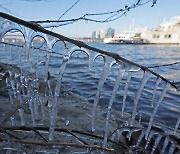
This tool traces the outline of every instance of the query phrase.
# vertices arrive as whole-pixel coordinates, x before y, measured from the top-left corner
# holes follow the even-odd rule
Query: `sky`
[[[146,27],[149,28],[154,28],[164,21],[168,20],[172,17],[176,16],[180,16],[180,0],[157,0],[157,4],[153,7],[151,7],[152,3],[147,4],[137,8],[131,10],[124,16],[115,21],[106,23],[96,23],[88,21],[79,21],[69,25],[58,27],[60,28],[54,28],[53,31],[69,37],[87,37],[91,36],[94,30],[99,30],[106,29],[110,27],[115,28],[115,34],[119,33],[117,32],[127,31],[131,29],[142,28]],[[70,6],[74,4],[77,0],[49,0],[32,2],[35,0],[0,0],[0,11],[3,12],[8,13],[17,17],[27,20],[57,20]],[[64,15],[62,19],[68,19],[77,18],[87,13],[98,13],[117,10],[125,7],[125,5],[129,5],[133,4],[136,0],[79,0],[79,2],[68,12]]]

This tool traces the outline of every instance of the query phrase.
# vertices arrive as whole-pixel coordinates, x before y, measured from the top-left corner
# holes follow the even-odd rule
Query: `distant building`
[[[105,37],[113,37],[115,33],[115,30],[110,27],[109,27],[106,32]]]
[[[106,37],[113,37],[115,32],[115,30],[110,27],[106,30],[102,29],[97,31],[93,31],[92,36],[92,38],[102,39]]]
[[[92,36],[92,38],[96,38],[96,31],[93,31]]]
[[[144,42],[148,43],[159,44],[180,44],[180,16],[176,16],[178,17],[173,17],[170,21],[164,22],[157,28],[152,30],[146,30],[142,31],[141,36],[141,37],[144,41]]]

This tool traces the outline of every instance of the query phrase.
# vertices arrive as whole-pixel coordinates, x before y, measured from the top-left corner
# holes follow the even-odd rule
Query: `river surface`
[[[102,49],[106,51],[117,53],[121,56],[129,60],[134,62],[145,66],[149,66],[162,65],[176,62],[180,62],[180,46],[176,46],[138,45],[116,45],[100,43],[89,43],[89,45]],[[95,60],[94,64],[91,71],[89,71],[87,60],[87,57],[84,53],[84,56],[80,54],[74,54],[74,58],[71,59],[64,76],[64,83],[70,90],[86,99],[92,103],[93,103],[95,95],[97,88],[98,81],[102,72],[103,64],[102,56]],[[158,113],[154,122],[162,124],[166,126],[174,127],[178,118],[180,115],[180,94],[172,87],[168,92],[162,103],[158,109]],[[156,79],[150,79],[147,83],[147,88],[145,87],[140,103],[138,110],[143,113],[142,115],[147,123],[153,109],[150,104],[152,99],[152,91],[154,87]],[[117,68],[113,67],[110,72],[108,77],[103,87],[100,99],[99,104],[106,108],[107,108],[112,91],[114,86],[117,73]],[[132,112],[133,106],[133,101],[143,75],[139,72],[133,74],[133,78],[132,78],[128,92],[128,98],[127,96],[125,111],[128,112]],[[152,70],[161,75],[167,79],[171,81],[178,82],[180,81],[180,64],[177,64],[164,67],[154,68]],[[123,92],[126,75],[124,75],[123,79],[123,83],[120,85],[119,90],[116,95],[115,101],[112,107],[120,111],[122,106]],[[159,89],[159,91],[163,89],[164,85]],[[77,56],[79,60],[77,62]]]
[[[77,94],[84,99],[92,103],[93,103],[98,86],[98,82],[103,70],[104,63],[102,57],[98,57],[93,64],[92,68],[90,70],[89,67],[88,58],[86,54],[79,52],[75,52],[72,56],[69,61],[63,77],[63,84],[71,91]],[[137,45],[116,45],[100,43],[90,43],[88,44],[97,48],[105,50],[105,51],[117,53],[121,56],[129,60],[144,66],[151,66],[167,64],[176,62],[180,62],[180,46]],[[158,113],[154,122],[156,123],[160,123],[165,126],[169,126],[173,128],[176,124],[177,120],[180,116],[180,94],[172,87],[167,93],[167,95],[158,109]],[[154,78],[150,78],[145,87],[141,96],[138,107],[139,114],[141,113],[146,123],[151,116],[153,109],[152,105],[151,107],[152,93],[153,89],[155,85],[156,79]],[[106,81],[103,87],[100,98],[99,103],[106,110],[110,99],[117,75],[117,67],[116,65],[112,67],[109,73]],[[133,73],[132,79],[130,83],[126,101],[125,112],[132,112],[133,108],[133,101],[141,80],[142,78],[142,71],[137,71],[139,72]],[[160,74],[167,79],[171,81],[178,82],[180,81],[180,64],[170,65],[171,66],[153,68],[153,71]],[[49,71],[52,78],[57,76],[62,59],[62,50],[64,50],[63,44],[56,44],[52,50],[61,54],[57,55],[53,54],[50,59]],[[127,76],[126,72],[123,77],[122,82],[116,95],[116,98],[113,105],[113,108],[121,111],[123,95],[123,91]],[[17,49],[13,47],[5,46],[6,55],[7,55],[8,50],[11,55],[11,59],[4,55],[5,54],[1,54],[1,61],[15,64],[17,59],[20,59],[13,53],[17,53]],[[30,54],[30,58],[36,61],[37,59],[41,60],[45,57],[45,53],[41,53],[31,49]],[[44,67],[43,63],[38,66],[42,75],[44,71]],[[164,87],[163,82],[157,91],[161,91]],[[155,97],[154,105],[158,99]],[[0,49],[4,48],[2,45]],[[23,65],[20,63],[17,65]],[[23,57],[21,60],[23,61]]]

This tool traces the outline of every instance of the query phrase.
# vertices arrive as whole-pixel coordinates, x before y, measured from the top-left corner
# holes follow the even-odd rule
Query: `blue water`
[[[98,57],[95,61],[93,65],[92,69],[89,69],[88,57],[85,53],[79,52],[75,52],[72,56],[69,61],[63,77],[63,83],[67,89],[73,92],[92,104],[96,93],[98,82],[102,72],[103,68],[104,62],[102,57]],[[101,43],[89,43],[89,45],[102,49],[106,51],[117,53],[121,56],[129,60],[145,66],[150,66],[166,64],[175,62],[180,61],[180,46],[174,46],[140,45],[113,45]],[[158,114],[157,114],[154,122],[162,124],[166,126],[174,127],[178,118],[180,115],[180,93],[177,93],[175,89],[171,88],[168,92],[167,95],[158,109]],[[147,83],[139,101],[138,110],[143,112],[143,117],[145,122],[147,123],[153,110],[151,106],[152,92],[155,85],[156,79],[152,76]],[[111,96],[117,74],[117,67],[115,64],[112,68],[104,85],[103,88],[100,99],[99,104],[101,106],[106,110]],[[130,84],[127,97],[126,102],[125,112],[132,112],[133,106],[133,101],[141,80],[143,71],[141,71],[134,73]],[[58,44],[57,42],[53,49],[54,52],[61,53],[58,55],[53,53],[50,60],[49,71],[52,78],[56,79],[62,60],[62,55],[60,55],[64,53],[64,48],[63,44]],[[164,77],[171,81],[175,81],[176,82],[180,81],[180,63],[175,65],[165,67],[155,68],[152,70],[160,74]],[[6,46],[6,53],[1,52],[0,62],[1,61],[8,63],[16,63],[20,60],[17,56],[17,50],[19,53],[20,50],[14,47]],[[126,73],[117,93],[113,108],[117,110],[121,110],[122,104],[123,89],[127,75]],[[30,59],[36,62],[40,60],[44,60],[46,55],[45,52],[41,52],[37,50],[30,50]],[[39,75],[43,75],[44,71],[44,64],[38,65]],[[158,89],[158,95],[164,86],[163,81]],[[26,66],[27,71],[32,71],[32,68],[27,69],[30,66]],[[11,56],[7,56],[8,51]],[[159,100],[155,96],[155,101]],[[22,63],[17,65],[22,66]],[[32,66],[32,63],[28,64]],[[3,48],[1,45],[1,49]],[[23,51],[22,56],[23,58]]]
[[[176,46],[138,45],[115,45],[100,43],[89,43],[89,45],[102,49],[106,51],[117,53],[123,57],[129,60],[145,66],[150,66],[161,65],[175,62],[180,61],[180,46]],[[70,61],[67,67],[66,72],[64,76],[64,84],[73,92],[92,103],[94,99],[97,88],[98,81],[102,72],[103,64],[103,58],[99,57],[95,62],[93,67],[91,71],[89,71],[87,60],[87,56],[84,54],[76,54]],[[160,123],[167,126],[174,127],[177,119],[180,115],[180,94],[172,87],[168,92],[163,102],[160,106],[158,110],[158,114],[156,115],[155,122]],[[147,83],[140,100],[138,110],[144,112],[143,116],[144,120],[148,122],[148,120],[150,117],[150,113],[152,113],[153,109],[151,106],[152,92],[156,80],[152,77]],[[109,102],[109,101],[115,81],[117,73],[117,69],[115,65],[111,70],[103,88],[99,104],[106,108]],[[132,79],[130,85],[128,93],[125,111],[128,112],[132,112],[133,106],[133,101],[140,82],[142,77],[142,73],[141,71],[134,74]],[[180,64],[151,69],[169,80],[177,82],[180,81]],[[122,101],[123,91],[125,80],[127,76],[125,75],[116,96],[116,99],[112,107],[117,110],[121,110],[122,105]],[[163,89],[164,85],[162,82],[158,91],[159,92]],[[157,101],[158,97],[154,100]],[[77,62],[77,56],[79,60]]]

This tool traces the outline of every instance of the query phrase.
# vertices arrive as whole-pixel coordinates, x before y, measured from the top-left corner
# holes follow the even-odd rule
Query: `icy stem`
[[[135,118],[136,115],[138,102],[143,89],[147,81],[148,80],[151,73],[149,71],[145,71],[144,74],[144,75],[139,88],[135,98],[134,101],[134,106],[132,116],[131,122],[131,126],[135,125],[134,124]]]
[[[153,108],[154,104],[154,100],[155,96],[158,86],[162,79],[161,78],[157,78],[157,79],[153,93],[153,95],[151,105]]]
[[[155,151],[162,137],[161,133],[160,135],[159,133],[155,140],[155,142],[152,149],[151,154],[153,154]]]
[[[174,154],[174,149],[175,151],[176,145],[173,143],[171,143],[171,144],[168,154]]]
[[[175,126],[173,134],[174,133],[175,135],[177,131],[180,124],[180,117],[179,117]]]
[[[55,89],[53,102],[51,111],[50,116],[51,114],[50,119],[50,123],[49,136],[49,140],[52,140],[54,136],[55,122],[56,122],[57,114],[57,106],[58,96],[60,95],[60,91],[62,79],[66,66],[70,56],[69,52],[72,52],[67,50],[66,51],[66,52],[63,58],[63,62],[62,62],[58,76],[58,81],[57,81]]]
[[[132,72],[128,72],[128,76],[125,84],[123,95],[123,99],[122,112],[122,116],[124,114],[125,104],[128,90],[129,83],[131,79],[132,75]]]
[[[145,135],[145,131],[144,133],[143,129],[137,141],[136,146],[139,146],[142,140]]]
[[[98,86],[96,94],[94,101],[92,113],[92,130],[94,133],[95,129],[95,121],[97,106],[101,92],[105,81],[108,75],[110,69],[112,65],[112,61],[113,62],[115,61],[110,57],[105,57],[105,64],[103,70],[103,72],[99,80]]]
[[[168,84],[167,82],[166,85],[162,92],[158,101],[156,104],[156,105],[150,118],[150,119],[146,133],[145,139],[146,137],[146,140],[148,136],[151,129],[152,123],[155,116],[158,108],[160,104],[165,96],[167,91],[170,86],[169,82]]]
[[[167,136],[164,141],[164,142],[163,146],[161,150],[161,154],[164,154],[167,146],[168,146],[169,142],[169,138]]]
[[[113,89],[113,91],[109,102],[107,114],[106,119],[106,124],[105,129],[104,140],[103,145],[106,146],[107,142],[108,135],[109,125],[111,110],[116,94],[116,93],[118,89],[123,76],[125,71],[125,69],[122,69],[122,65],[121,67],[120,65],[118,75],[116,80],[115,85]]]

